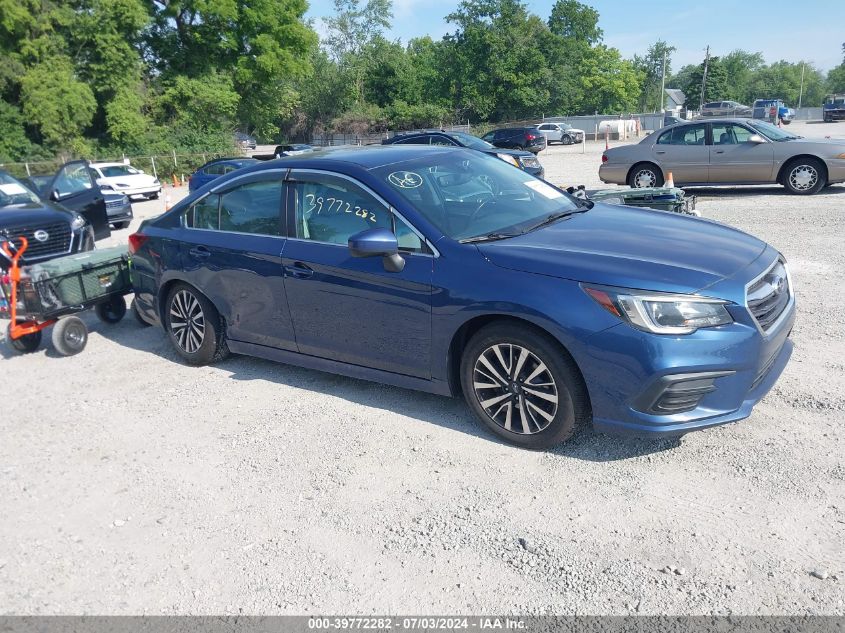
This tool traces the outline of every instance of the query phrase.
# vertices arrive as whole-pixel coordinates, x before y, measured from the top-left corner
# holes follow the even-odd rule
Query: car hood
[[[488,260],[499,267],[599,284],[659,291],[694,293],[735,274],[746,267],[763,253],[767,245],[753,236],[717,223],[667,212],[596,203],[593,208],[524,235],[499,241],[478,244],[479,249]]]
[[[0,207],[0,237],[8,237],[13,238],[18,236],[7,232],[16,228],[59,222],[70,222],[77,215],[73,212],[55,206],[48,202],[35,202],[24,204]]]
[[[499,148],[490,148],[490,149],[481,150],[485,152],[492,155],[501,154],[509,155],[517,157],[534,157],[533,153],[523,150],[519,150]]]

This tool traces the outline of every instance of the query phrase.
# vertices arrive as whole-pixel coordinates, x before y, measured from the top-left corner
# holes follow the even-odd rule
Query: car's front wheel
[[[571,137],[565,134],[562,138],[562,144],[567,145],[571,145],[573,141]]]
[[[228,354],[222,320],[211,302],[197,290],[188,284],[178,283],[173,286],[168,293],[164,308],[165,329],[177,353],[190,365],[205,365],[224,359]]]
[[[628,185],[633,188],[646,188],[659,187],[663,185],[664,181],[662,170],[655,165],[650,163],[641,163],[634,166],[629,173],[628,180]]]
[[[799,158],[788,163],[783,173],[783,185],[792,193],[802,195],[809,195],[817,193],[825,186],[827,181],[826,174],[823,164],[816,158]]]
[[[573,360],[552,338],[530,327],[503,322],[484,327],[470,341],[464,351],[461,367],[461,379],[464,396],[474,413],[492,432],[509,442],[523,447],[538,449],[550,447],[565,441],[571,437],[579,423],[589,418],[589,406],[585,388]]]

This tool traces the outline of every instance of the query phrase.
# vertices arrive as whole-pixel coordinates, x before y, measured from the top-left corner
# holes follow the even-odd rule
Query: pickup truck
[[[823,118],[824,122],[831,122],[837,120],[845,120],[845,94],[832,94],[826,96],[823,106]]]
[[[777,117],[783,124],[788,125],[793,119],[795,113],[793,109],[787,107],[781,99],[758,99],[754,101],[752,109],[752,117],[756,119],[761,119],[775,122],[772,116],[772,108],[777,108]]]

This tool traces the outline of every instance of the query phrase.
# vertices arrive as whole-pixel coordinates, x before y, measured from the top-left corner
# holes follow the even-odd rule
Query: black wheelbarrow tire
[[[84,323],[79,317],[74,316],[70,316],[59,320],[53,327],[52,334],[52,342],[56,350],[61,354],[65,356],[71,356],[83,351],[87,343],[88,337],[88,333],[87,328]]]
[[[103,302],[99,303],[95,306],[95,310],[98,317],[102,322],[113,324],[120,322],[126,314],[127,310],[125,299],[122,295],[116,295]]]
[[[7,328],[6,335],[6,339],[10,346],[16,351],[22,354],[32,353],[39,348],[42,338],[42,332],[40,331],[25,335],[17,339],[12,339],[11,334],[11,323]]]

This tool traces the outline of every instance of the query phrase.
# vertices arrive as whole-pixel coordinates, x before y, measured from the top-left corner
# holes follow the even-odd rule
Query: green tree
[[[751,80],[765,65],[762,54],[758,52],[749,52],[738,49],[726,55],[722,59],[728,78],[728,84],[723,98],[740,102],[750,106],[755,98],[751,91]]]
[[[753,99],[764,98],[780,98],[793,107],[797,106],[801,85],[802,65],[804,75],[802,103],[815,104],[820,104],[823,100],[825,92],[825,78],[811,63],[793,63],[781,60],[760,69],[754,74],[749,83],[749,90]]]
[[[726,99],[725,94],[728,89],[728,77],[727,70],[719,57],[715,56],[709,59],[707,63],[707,72],[705,89],[701,103]],[[686,82],[681,87],[687,97],[687,108],[696,109],[702,97],[702,85],[705,65],[703,61],[700,65],[692,67],[686,75]]]
[[[635,55],[633,61],[634,68],[643,75],[642,91],[639,100],[639,110],[642,112],[663,110],[665,101],[665,95],[662,91],[664,71],[667,77],[671,76],[671,57],[676,48],[669,45],[661,39],[650,46],[645,56]]]
[[[12,105],[0,100],[0,163],[7,161],[17,161],[27,157],[32,150],[32,146],[26,134],[24,126],[24,119],[20,111]]]
[[[617,49],[600,45],[591,49],[589,54],[583,57],[581,83],[584,95],[580,108],[585,112],[614,113],[630,113],[636,109],[640,95],[640,89],[643,79],[642,73],[636,70],[632,62],[623,59]]]
[[[603,32],[598,26],[599,14],[595,9],[576,0],[557,0],[553,6],[548,21],[548,25],[552,33],[561,37],[583,42],[593,46],[602,40]]]

